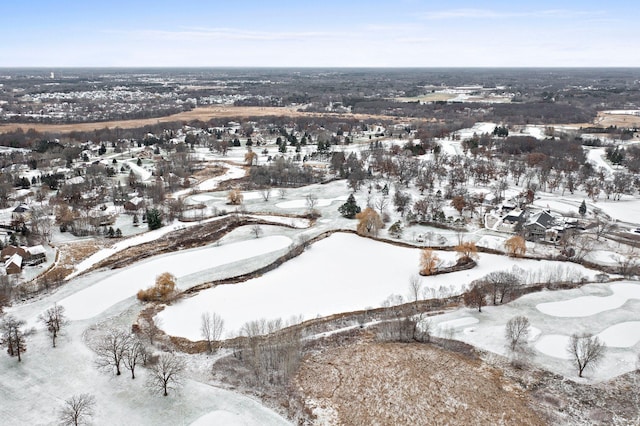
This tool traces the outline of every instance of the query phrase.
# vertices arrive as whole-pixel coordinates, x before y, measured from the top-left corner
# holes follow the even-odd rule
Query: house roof
[[[42,254],[46,254],[46,252],[45,248],[41,245],[35,245],[37,246],[33,246],[26,248],[26,249],[29,254],[33,256],[33,255]]]
[[[542,211],[530,217],[526,225],[538,225],[543,227],[546,229],[552,226],[554,222],[554,217],[547,212],[546,211]]]
[[[20,204],[20,205],[16,207],[13,211],[15,213],[23,213],[27,211],[31,210],[29,206],[25,204]]]
[[[14,264],[21,268],[22,264],[22,255],[21,257],[18,253],[14,253],[5,263],[5,268],[7,268],[12,264]]]

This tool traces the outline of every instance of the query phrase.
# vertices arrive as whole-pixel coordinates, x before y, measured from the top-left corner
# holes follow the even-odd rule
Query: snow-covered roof
[[[31,210],[29,206],[23,203],[22,203],[13,210],[14,213],[22,213]]]
[[[549,228],[554,222],[554,217],[546,211],[542,211],[532,216],[531,216],[527,222],[527,225],[537,224],[545,228]]]
[[[14,253],[5,263],[5,268],[7,268],[12,264],[14,264],[21,268],[22,264],[22,255],[21,257],[18,253]]]
[[[85,180],[84,177],[80,176],[76,176],[67,180],[66,183],[71,184],[79,184],[84,183]]]
[[[26,250],[30,255],[46,254],[46,252],[45,248],[41,245],[37,245],[35,246],[27,247]]]

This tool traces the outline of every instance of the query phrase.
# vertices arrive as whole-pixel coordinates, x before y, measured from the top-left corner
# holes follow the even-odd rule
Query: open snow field
[[[420,250],[383,243],[349,234],[337,233],[312,245],[306,252],[265,275],[239,284],[223,285],[203,291],[196,295],[168,307],[156,316],[162,329],[170,335],[181,336],[193,340],[200,340],[200,317],[203,312],[216,312],[224,319],[227,337],[235,336],[243,324],[251,320],[281,318],[285,320],[300,315],[305,319],[381,306],[386,301],[393,300],[397,303],[397,298],[389,298],[394,295],[407,296],[409,279],[418,273]],[[428,277],[420,277],[423,288],[428,297],[441,293],[456,294],[462,292],[469,283],[493,271],[514,269],[524,280],[545,281],[552,275],[560,274],[578,280],[582,277],[592,277],[598,273],[578,265],[559,262],[518,259],[481,253],[477,267],[470,270]],[[453,263],[456,256],[455,252],[438,252],[438,256],[446,263]]]
[[[89,393],[96,397],[95,412],[91,424],[100,425],[168,425],[188,424],[210,413],[205,424],[222,426],[249,425],[281,426],[290,424],[285,419],[251,398],[206,384],[206,376],[200,370],[200,360],[184,357],[188,364],[185,383],[179,395],[171,394],[167,397],[152,393],[146,387],[147,371],[141,367],[136,369],[136,379],[132,380],[126,369],[120,377],[97,370],[94,363],[96,354],[84,344],[83,335],[88,323],[73,321],[59,338],[57,348],[52,348],[48,334],[40,327],[27,339],[27,350],[21,363],[3,354],[0,359],[0,423],[4,425],[57,425],[58,411],[67,399],[76,394]],[[99,322],[107,320],[110,325],[130,326],[134,312],[121,317],[95,319]],[[19,307],[13,313],[19,317],[23,317]],[[202,369],[210,364],[203,358]]]
[[[233,243],[226,245],[216,245],[159,256],[130,266],[58,302],[66,309],[68,317],[75,320],[90,318],[96,315],[122,300],[135,295],[138,290],[152,286],[156,276],[163,272],[170,272],[178,278],[177,286],[183,289],[181,278],[207,271],[227,264],[249,259],[286,248],[291,244],[292,240],[285,236],[268,236],[263,238]],[[205,276],[202,281],[207,281]]]
[[[532,324],[529,339],[531,351],[529,359],[544,368],[572,378],[577,378],[577,372],[566,350],[572,333],[590,333],[600,338],[608,347],[604,360],[595,370],[586,371],[585,378],[597,381],[606,380],[635,369],[640,343],[640,283],[631,280],[608,284],[589,284],[573,290],[534,293],[522,297],[506,305],[484,307],[482,314],[472,309],[460,309],[454,312],[431,318],[437,333],[452,332],[454,338],[492,352],[508,355],[504,333],[506,321],[517,315],[525,315]]]

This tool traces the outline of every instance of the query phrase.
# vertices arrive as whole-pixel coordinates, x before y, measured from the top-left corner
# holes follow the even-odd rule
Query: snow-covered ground
[[[195,359],[182,355],[187,363],[186,380],[179,394],[171,392],[168,397],[161,396],[147,388],[147,371],[142,367],[136,368],[136,379],[132,380],[126,369],[119,378],[111,373],[99,371],[95,365],[95,354],[84,342],[84,331],[91,325],[85,321],[72,321],[58,338],[57,347],[52,349],[49,336],[40,325],[27,339],[27,350],[20,363],[3,353],[0,357],[0,423],[8,425],[58,425],[57,416],[65,401],[73,395],[88,393],[95,397],[95,413],[90,424],[101,425],[169,425],[188,424],[211,412],[225,415],[210,414],[205,425],[255,425],[280,426],[290,424],[284,418],[252,399],[231,391],[221,389],[210,385],[207,374],[201,373]],[[102,316],[91,320],[105,325],[129,327],[136,315],[135,311],[112,317]],[[32,305],[25,305],[11,311],[19,318],[29,315]],[[205,358],[203,367],[211,364]]]
[[[316,243],[305,253],[263,276],[238,284],[217,286],[168,307],[158,315],[159,324],[169,334],[200,341],[200,317],[203,312],[215,311],[224,319],[228,336],[234,336],[245,322],[262,319],[287,319],[301,315],[305,319],[380,306],[386,302],[399,300],[394,295],[403,297],[408,294],[409,279],[418,273],[420,250],[373,241],[350,234],[338,233]],[[593,278],[596,272],[577,265],[558,262],[517,259],[481,253],[477,267],[466,271],[419,278],[428,297],[445,294],[461,293],[469,283],[493,271],[502,270],[514,271],[525,281],[544,282],[558,276],[579,280],[583,277]],[[456,256],[455,252],[436,252],[443,262],[453,263]]]
[[[132,172],[143,182],[148,181],[153,176],[152,172],[140,166],[138,166],[135,162],[131,161],[130,161],[126,163],[131,169]]]
[[[633,283],[618,283],[609,285],[613,294],[609,296],[585,296],[567,300],[543,303],[536,306],[539,311],[547,315],[562,317],[585,317],[594,315],[609,310],[617,309],[626,303],[630,299],[640,299],[640,285]]]
[[[605,148],[591,148],[587,150],[587,161],[593,164],[596,170],[601,169],[605,170],[606,174],[610,176],[616,172],[611,165],[605,159]]]
[[[224,181],[243,177],[245,175],[245,171],[243,167],[231,164],[221,162],[216,164],[223,166],[227,169],[224,174],[206,180],[197,185],[197,189],[201,191],[210,191],[218,187],[219,184]]]
[[[525,315],[531,323],[531,332],[529,338],[531,353],[529,357],[530,361],[544,368],[572,378],[577,378],[577,372],[567,351],[571,333],[589,333],[601,339],[607,346],[604,360],[597,368],[586,373],[587,380],[602,381],[636,369],[637,354],[640,347],[640,283],[632,280],[608,284],[590,284],[571,290],[533,293],[501,306],[485,306],[482,313],[466,308],[431,318],[436,333],[450,333],[454,338],[495,353],[509,355],[504,334],[506,321],[517,315]]]
[[[267,237],[223,245],[216,245],[159,256],[137,263],[114,274],[60,301],[59,304],[65,307],[68,317],[74,320],[87,319],[95,316],[117,303],[136,294],[138,290],[148,288],[154,284],[156,276],[164,272],[172,273],[178,279],[177,286],[184,290],[183,278],[199,274],[230,263],[242,261],[286,248],[291,244],[292,240],[284,236],[267,236]],[[206,277],[202,277],[202,281],[207,281]]]
[[[281,202],[276,204],[276,207],[284,209],[301,209],[308,208],[308,201],[305,199],[297,199],[288,201]],[[335,201],[339,201],[344,202],[348,197],[347,195],[328,199],[315,199],[315,207],[325,207],[331,205]]]

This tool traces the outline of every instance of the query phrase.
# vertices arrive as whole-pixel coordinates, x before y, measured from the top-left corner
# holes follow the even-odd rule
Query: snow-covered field
[[[75,320],[86,319],[97,315],[111,306],[127,298],[134,296],[138,290],[152,286],[157,275],[164,272],[170,272],[178,278],[177,286],[181,287],[181,278],[217,268],[226,264],[245,260],[283,249],[291,244],[291,239],[284,236],[268,236],[263,238],[217,246],[216,245],[159,256],[136,264],[112,275],[58,302],[66,309],[68,317]],[[205,276],[202,281],[207,281]]]
[[[609,285],[613,294],[609,296],[585,296],[562,301],[544,303],[537,305],[537,309],[544,314],[559,317],[582,317],[591,316],[609,310],[617,309],[626,303],[630,299],[640,299],[640,285],[633,283],[617,283]]]
[[[185,337],[194,340],[200,340],[199,326],[201,313],[214,311],[224,319],[228,336],[234,336],[245,322],[264,318],[270,320],[280,318],[285,320],[302,315],[304,319],[380,306],[387,301],[397,302],[398,298],[389,296],[407,296],[409,279],[418,273],[420,250],[382,243],[349,234],[338,233],[316,243],[305,253],[263,276],[239,284],[218,286],[201,292],[197,295],[170,306],[158,315],[159,323],[168,334]],[[558,274],[578,280],[582,277],[592,278],[598,272],[576,265],[559,262],[516,259],[481,253],[477,267],[471,270],[420,278],[427,298],[436,295],[461,293],[471,281],[497,270],[515,270],[524,280],[545,281]],[[445,262],[454,263],[455,252],[437,252],[438,256]]]
[[[453,333],[453,337],[492,352],[508,355],[504,333],[506,321],[517,315],[525,315],[532,325],[529,340],[532,350],[529,359],[534,363],[568,377],[577,378],[577,373],[568,353],[567,348],[572,333],[587,333],[597,336],[607,345],[604,361],[597,368],[586,373],[588,379],[598,381],[605,380],[635,370],[640,341],[640,283],[632,280],[609,284],[591,284],[572,290],[535,293],[524,296],[506,305],[485,307],[481,313],[471,309],[461,309],[449,314],[431,317],[437,333]]]

